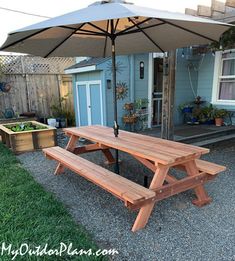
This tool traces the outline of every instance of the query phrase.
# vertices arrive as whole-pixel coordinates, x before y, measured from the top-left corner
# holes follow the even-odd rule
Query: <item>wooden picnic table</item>
[[[74,156],[68,153],[68,158],[64,158],[67,154],[63,152],[61,148],[55,149],[51,148],[43,150],[49,158],[55,159],[59,162],[55,174],[61,174],[66,166],[70,168],[121,199],[125,202],[126,206],[132,209],[140,209],[138,215],[132,228],[132,231],[136,231],[144,227],[147,223],[156,202],[187,190],[194,189],[197,199],[192,202],[198,206],[202,206],[211,202],[211,198],[207,194],[204,187],[204,183],[214,178],[217,174],[225,169],[225,167],[212,163],[200,160],[201,155],[209,153],[209,149],[148,136],[120,130],[118,137],[114,137],[112,128],[101,126],[87,126],[85,127],[63,129],[70,138],[66,150],[73,153]],[[101,150],[107,159],[108,163],[113,164],[115,160],[112,155],[110,149],[117,149],[131,155],[149,169],[153,172],[153,177],[150,185],[148,189],[145,188],[98,166],[93,163],[85,162],[85,159],[78,159],[77,153],[79,154]],[[186,176],[179,180],[168,172],[170,168],[178,168],[186,172]],[[79,147],[75,147],[79,138],[84,138],[94,143]],[[79,169],[75,166],[81,165]]]

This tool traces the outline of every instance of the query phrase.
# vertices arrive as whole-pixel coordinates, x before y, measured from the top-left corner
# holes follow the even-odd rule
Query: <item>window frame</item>
[[[221,79],[234,79],[235,81],[235,75],[233,76],[228,75],[226,76],[222,76],[223,64],[224,61],[226,60],[230,60],[234,59],[235,61],[235,56],[234,58],[230,57],[226,58],[222,58],[222,55],[230,52],[234,52],[235,54],[235,49],[229,49],[231,50],[221,51],[217,51],[215,54],[214,72],[213,83],[212,94],[212,98],[211,103],[217,105],[235,105],[235,100],[225,100],[219,99],[220,87]]]

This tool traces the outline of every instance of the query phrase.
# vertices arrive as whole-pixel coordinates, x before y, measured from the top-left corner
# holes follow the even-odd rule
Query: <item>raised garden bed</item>
[[[28,151],[32,151],[43,148],[55,146],[56,144],[56,128],[54,128],[36,121],[32,121],[28,122],[17,122],[8,124],[4,124],[0,125],[0,133],[2,137],[2,142],[15,153],[19,153]]]

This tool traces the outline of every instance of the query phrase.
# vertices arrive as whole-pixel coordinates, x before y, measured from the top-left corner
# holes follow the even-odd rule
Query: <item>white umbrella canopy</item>
[[[116,54],[121,55],[148,52],[164,52],[187,46],[198,44],[206,44],[218,41],[222,33],[229,29],[230,25],[223,23],[182,14],[156,10],[148,8],[135,6],[122,0],[110,0],[98,2],[86,8],[41,22],[10,33],[6,41],[0,49],[6,51],[32,54],[44,57],[67,57],[75,56],[104,57],[112,55],[112,77],[113,93],[114,115],[114,136],[118,137],[117,107],[116,90]],[[115,171],[119,174],[118,155],[118,150],[116,150],[116,166]]]
[[[111,0],[96,3],[86,8],[47,20],[15,31],[10,33],[6,41],[1,48],[1,50],[15,52],[26,53],[44,57],[61,56],[81,56],[98,57],[111,56],[111,43],[110,38],[115,35],[116,53],[117,55],[125,54],[147,52],[163,52],[191,45],[200,44],[206,44],[219,40],[221,34],[227,30],[229,25],[215,21],[182,14],[156,10],[127,3],[121,0]]]

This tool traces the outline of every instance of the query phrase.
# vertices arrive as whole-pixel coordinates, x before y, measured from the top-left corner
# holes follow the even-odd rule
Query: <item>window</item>
[[[215,62],[215,70],[214,77],[213,92],[212,103],[219,104],[235,105],[235,50],[227,50],[229,51],[222,52],[218,52],[216,53]]]

